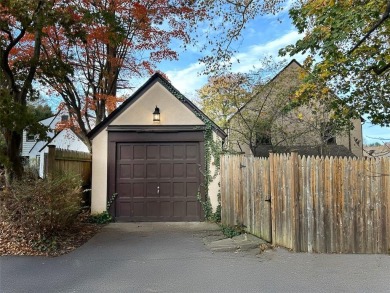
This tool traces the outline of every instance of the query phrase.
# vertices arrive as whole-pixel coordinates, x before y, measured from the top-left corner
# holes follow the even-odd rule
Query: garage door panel
[[[172,217],[173,214],[172,209],[172,202],[168,201],[162,201],[161,204],[160,208],[161,212],[161,217]]]
[[[160,182],[159,185],[159,197],[170,197],[172,193],[172,192],[171,188],[172,184],[171,182]]]
[[[196,159],[198,158],[198,154],[199,150],[198,149],[198,145],[196,144],[192,144],[194,145],[186,145],[186,159]]]
[[[131,195],[132,188],[132,184],[130,183],[119,183],[118,182],[117,187],[118,198],[132,197],[133,195],[132,193]]]
[[[181,163],[174,163],[173,166],[173,177],[176,178],[184,178],[185,176],[185,164]]]
[[[160,207],[159,202],[153,201],[151,201],[146,203],[146,217],[150,218],[153,217],[158,217],[159,215]]]
[[[185,183],[183,182],[174,182],[173,185],[173,195],[174,197],[178,197],[183,196],[184,193],[185,195]]]
[[[157,145],[148,145],[146,148],[147,151],[146,152],[147,155],[146,156],[147,160],[154,159],[152,160],[159,159],[159,146]]]
[[[131,213],[132,207],[131,209],[132,203],[130,202],[126,202],[122,201],[118,203],[116,207],[117,211],[119,210],[119,214],[122,215],[130,215]]]
[[[133,156],[134,160],[144,160],[146,157],[146,152],[145,145],[134,145],[133,150]]]
[[[186,213],[186,203],[181,201],[179,202],[174,202],[173,205],[173,217],[181,217],[179,218],[185,217]]]
[[[120,164],[118,167],[118,178],[121,179],[126,179],[131,178],[131,164]]]
[[[198,165],[194,163],[189,163],[187,164],[186,165],[186,177],[189,178],[196,178],[198,177],[199,169]]]
[[[160,146],[160,159],[163,160],[171,160],[173,157],[173,149],[172,145],[164,145]]]
[[[133,209],[131,214],[130,215],[130,216],[139,217],[144,217],[146,212],[145,203],[146,202],[133,202]],[[126,215],[124,214],[123,214],[121,215]]]
[[[173,158],[176,159],[185,159],[185,146],[181,145],[174,145],[173,148]]]
[[[122,145],[121,144],[119,153],[120,159],[121,160],[129,160],[133,159],[133,146],[131,145]]]
[[[189,201],[191,202],[186,202],[186,215],[192,217],[190,216],[194,217],[192,216],[197,216],[198,212],[198,206],[197,208],[198,202],[194,201]]]
[[[158,197],[158,192],[157,194],[158,187],[158,183],[156,182],[147,182],[146,185],[147,186],[146,190],[146,194],[148,198],[151,198]]]
[[[185,193],[187,197],[192,197],[192,198],[197,196],[199,186],[198,183],[194,182],[187,182],[186,185],[186,193]]]
[[[172,176],[172,164],[170,163],[160,163],[160,178],[171,178]]]
[[[140,182],[134,182],[136,183],[132,183],[133,197],[138,198],[144,198],[145,196],[145,184],[143,182],[139,183]]]
[[[159,165],[156,163],[148,163],[146,166],[146,178],[149,179],[155,179],[159,177],[159,171],[158,173]]]
[[[134,163],[133,166],[133,176],[130,178],[139,179],[144,179],[145,177],[145,166],[144,164]]]

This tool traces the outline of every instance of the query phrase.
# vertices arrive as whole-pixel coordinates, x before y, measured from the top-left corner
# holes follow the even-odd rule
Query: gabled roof
[[[301,156],[322,156],[345,157],[356,157],[356,155],[354,154],[346,147],[343,145],[331,144],[322,146],[317,145],[306,145],[284,146],[278,146],[262,145],[256,148],[255,155],[257,157],[269,157],[270,149],[274,153],[290,153],[295,150]]]
[[[39,121],[40,124],[47,126],[52,128],[50,129],[54,129],[56,125],[51,125],[57,120],[55,119],[59,119],[59,116],[62,111],[63,110],[58,110],[55,114],[49,117]]]
[[[39,152],[40,152],[54,140],[62,131],[63,130],[56,132],[54,136],[52,137],[45,143],[44,144],[38,151]]]
[[[67,131],[71,131],[80,141],[84,143],[81,139],[79,135],[73,130],[69,128],[67,128],[56,132],[54,136],[47,141],[39,150],[38,152],[40,152],[54,141],[54,139],[58,137],[62,132]]]
[[[220,137],[224,138],[228,135],[205,114],[194,104],[182,94],[164,77],[159,73],[154,73],[132,96],[127,99],[115,110],[93,129],[88,133],[88,137],[92,139],[102,130],[107,126],[121,113],[126,109],[135,101],[140,97],[153,85],[158,82],[165,88],[175,97],[181,102],[204,122],[209,122],[214,130]]]
[[[271,83],[277,79],[283,72],[293,64],[295,64],[299,67],[303,69],[303,66],[295,59],[293,59],[270,80],[265,84],[267,85]],[[253,96],[243,105],[228,119],[228,123],[236,114],[240,112],[251,102],[257,97],[255,96]]]

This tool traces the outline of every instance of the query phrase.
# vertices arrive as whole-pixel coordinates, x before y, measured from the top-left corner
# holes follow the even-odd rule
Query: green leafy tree
[[[250,94],[247,87],[249,86],[246,74],[236,73],[228,73],[223,75],[215,77],[210,77],[207,84],[197,91],[198,97],[200,101],[200,105],[204,113],[205,113],[223,129],[227,128],[228,119],[249,100]]]
[[[51,107],[46,104],[37,104],[39,105],[32,104],[28,104],[28,111],[32,113],[33,116],[35,121],[40,121],[50,117],[53,116],[53,111],[52,113]]]
[[[304,66],[313,73],[307,76],[301,92],[301,98],[308,99],[313,93],[312,89],[315,83],[321,83],[341,98],[334,108],[339,117],[345,115],[340,104],[346,104],[356,111],[348,113],[359,115],[367,114],[372,123],[382,125],[390,125],[390,27],[389,15],[390,9],[390,0],[346,1],[314,0],[297,2],[290,11],[290,15],[294,24],[300,33],[305,36],[294,45],[288,46],[280,51],[282,55],[289,54],[308,53]]]
[[[23,129],[27,129],[30,133],[43,134],[45,130],[34,119],[27,107],[27,101],[35,96],[32,84],[39,65],[42,38],[44,23],[47,18],[46,12],[51,10],[51,5],[50,1],[3,1],[0,5],[0,124],[0,129],[6,146],[2,149],[1,159],[6,171],[6,182],[8,186],[13,177],[20,178],[23,172],[23,168],[20,156]]]

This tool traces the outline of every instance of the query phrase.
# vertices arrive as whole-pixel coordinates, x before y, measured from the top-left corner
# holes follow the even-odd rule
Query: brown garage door
[[[200,157],[199,142],[139,143],[123,143],[117,142],[116,147],[116,191],[118,195],[116,200],[115,213],[117,219],[124,221],[200,221],[201,211],[197,196],[200,183]]]

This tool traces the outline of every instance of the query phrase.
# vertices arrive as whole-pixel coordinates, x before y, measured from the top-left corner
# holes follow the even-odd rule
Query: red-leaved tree
[[[46,38],[43,42],[44,62],[39,76],[42,83],[62,97],[63,102],[62,106],[67,108],[71,119],[66,127],[70,127],[79,132],[79,135],[90,148],[90,142],[86,135],[95,125],[103,120],[124,98],[118,94],[118,89],[130,87],[129,82],[132,77],[154,72],[156,64],[162,60],[177,59],[178,53],[171,49],[172,42],[177,41],[184,43],[190,42],[189,30],[188,26],[205,13],[203,9],[193,9],[187,0],[148,0],[140,2],[128,0],[85,0],[83,1],[69,1],[65,4],[58,4],[56,8],[68,17],[62,21],[45,29]]]

